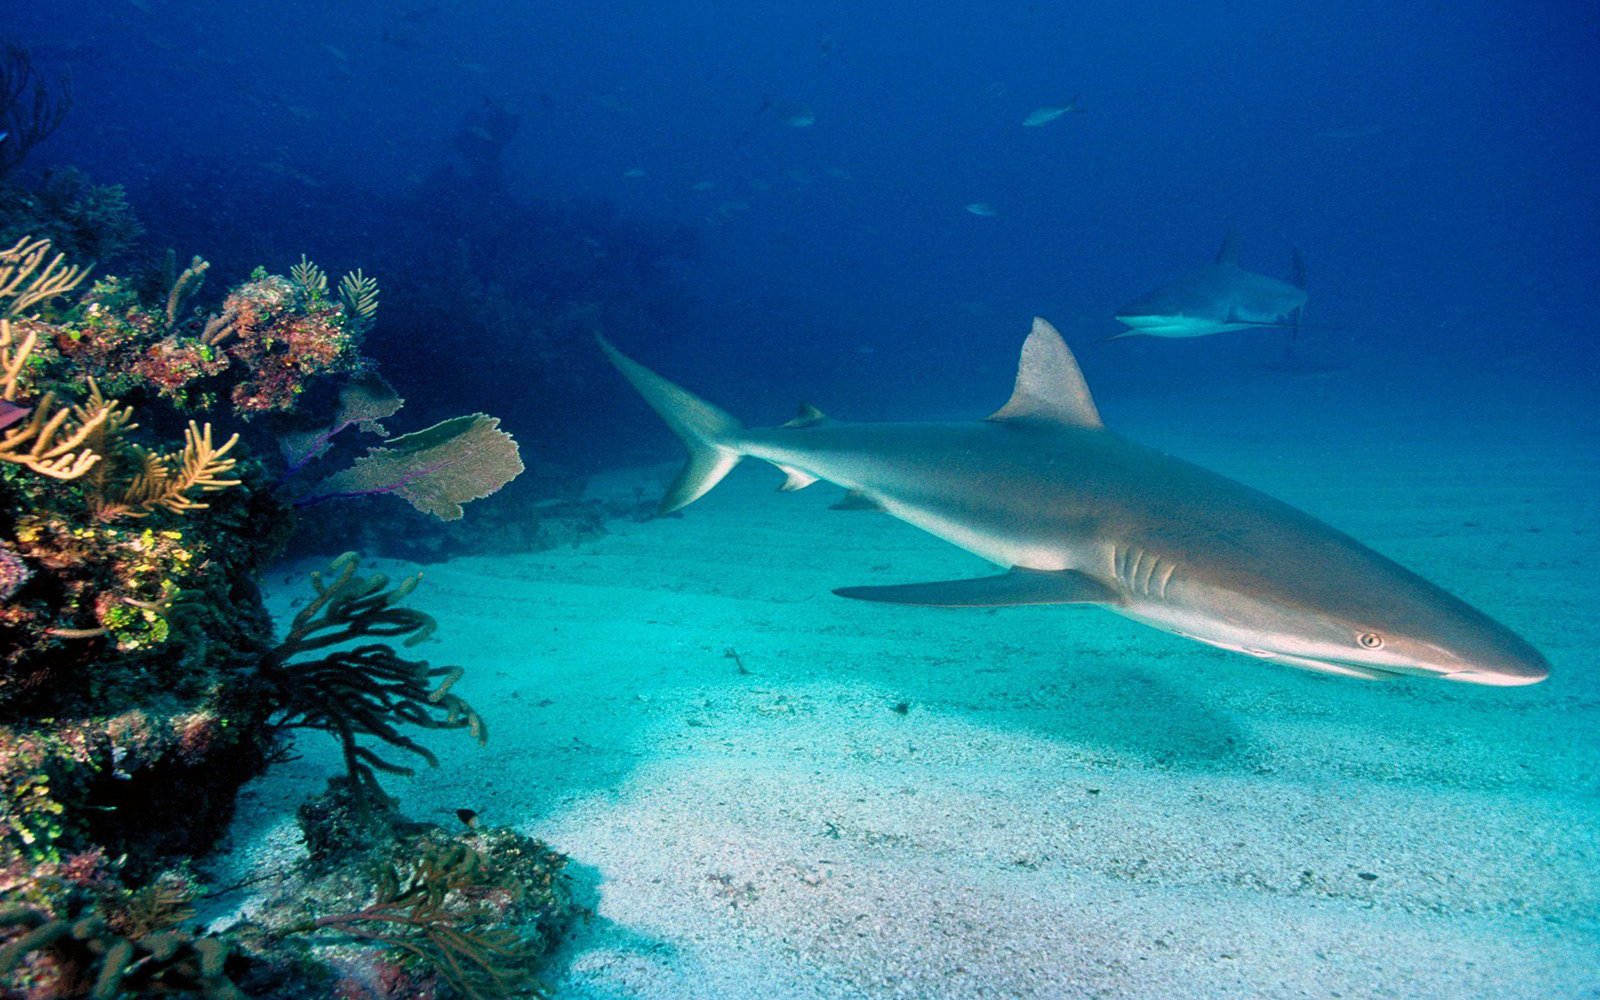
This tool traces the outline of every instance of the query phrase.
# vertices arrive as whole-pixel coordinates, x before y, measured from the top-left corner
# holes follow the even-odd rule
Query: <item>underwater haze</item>
[[[8,4],[0,29],[45,75],[70,75],[72,110],[9,181],[42,184],[69,167],[123,188],[145,234],[99,270],[132,274],[166,253],[206,255],[213,291],[311,257],[335,274],[359,267],[382,282],[385,302],[362,347],[407,401],[408,427],[483,409],[519,441],[529,473],[448,539],[374,501],[354,525],[320,509],[262,586],[280,622],[300,607],[302,569],[361,546],[394,578],[426,566],[412,604],[439,620],[427,659],[467,666],[462,691],[494,729],[489,747],[425,738],[441,765],[385,785],[417,819],[446,824],[463,807],[561,851],[590,918],[576,923],[541,976],[555,996],[578,998],[1101,997],[1600,998],[1600,10],[1591,3],[1412,0],[1016,3],[570,3],[57,0]],[[684,447],[601,352],[595,336],[755,429],[784,424],[804,402],[842,421],[980,421],[1007,402],[1034,316],[1059,328],[1108,429],[1289,502],[1460,598],[1536,649],[1549,678],[1517,686],[1335,676],[1147,627],[1097,607],[932,607],[846,601],[831,590],[976,578],[999,572],[969,531],[832,506],[860,482],[747,461],[691,506],[668,512]],[[342,764],[337,744],[310,738],[248,791],[226,849],[206,862],[219,883],[244,882],[296,856],[295,801]],[[528,528],[533,512],[581,510],[571,526]],[[217,926],[253,911],[230,899]]]

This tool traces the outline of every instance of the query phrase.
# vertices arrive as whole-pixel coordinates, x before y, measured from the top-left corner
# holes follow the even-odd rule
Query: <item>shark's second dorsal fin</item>
[[[1237,266],[1239,261],[1240,237],[1237,229],[1230,228],[1215,258],[1215,264],[1231,264]]]
[[[801,403],[796,417],[778,426],[782,428],[791,429],[809,427],[826,421],[827,417],[820,409],[809,403]]]
[[[1078,427],[1099,428],[1104,426],[1078,365],[1058,331],[1044,319],[1035,317],[1030,335],[1023,346],[1013,394],[1005,405],[987,419],[995,421],[1025,421],[1050,422]]]

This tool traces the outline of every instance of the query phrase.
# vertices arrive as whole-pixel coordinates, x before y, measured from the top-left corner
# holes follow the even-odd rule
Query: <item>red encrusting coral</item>
[[[236,410],[242,414],[292,410],[310,378],[339,371],[353,371],[357,365],[355,338],[347,323],[344,306],[279,276],[259,277],[233,291],[224,302],[221,316],[226,318],[228,333],[214,340],[248,371],[246,377],[231,389],[230,397]]]

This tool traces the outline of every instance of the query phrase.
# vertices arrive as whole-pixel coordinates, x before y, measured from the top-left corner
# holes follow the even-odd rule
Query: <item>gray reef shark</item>
[[[605,354],[688,446],[689,460],[662,500],[662,511],[676,511],[704,495],[746,456],[770,462],[786,474],[785,491],[827,480],[850,491],[840,506],[876,508],[1005,568],[999,575],[964,580],[839,589],[844,597],[908,605],[983,607],[1087,603],[1200,642],[1295,667],[1371,680],[1407,673],[1496,686],[1527,685],[1547,677],[1548,663],[1530,644],[1473,607],[1331,527],[1257,490],[1118,436],[1105,428],[1076,361],[1055,328],[1038,318],[1025,342],[1011,400],[984,422],[851,424],[830,420],[812,407],[779,428],[752,428],[635,362],[600,338]]]
[[[1267,327],[1299,329],[1299,312],[1306,303],[1302,260],[1296,253],[1294,283],[1243,270],[1238,263],[1238,237],[1230,232],[1212,264],[1146,292],[1117,311],[1114,318],[1131,328],[1109,339],[1143,335],[1175,338],[1196,337],[1231,331]]]

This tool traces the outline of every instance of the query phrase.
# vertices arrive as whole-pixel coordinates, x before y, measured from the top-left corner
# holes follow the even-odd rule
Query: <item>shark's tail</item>
[[[662,499],[660,509],[664,514],[683,508],[709,491],[735,466],[742,456],[737,439],[744,426],[732,416],[674,384],[624,355],[602,336],[597,336],[598,343],[609,359],[683,441],[689,452],[689,458],[679,475]]]

